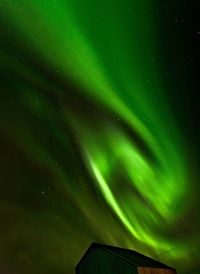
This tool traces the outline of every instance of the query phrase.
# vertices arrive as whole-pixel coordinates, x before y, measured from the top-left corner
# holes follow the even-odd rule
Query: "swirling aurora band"
[[[154,14],[155,3],[149,0],[125,1],[63,1],[50,0],[14,1],[9,0],[2,3],[2,35],[5,35],[1,50],[1,57],[6,67],[4,71],[7,77],[3,84],[5,92],[3,99],[7,103],[11,97],[6,92],[11,92],[15,102],[11,115],[7,115],[6,121],[2,118],[7,113],[2,103],[1,113],[2,134],[19,148],[22,154],[19,158],[27,157],[37,166],[41,183],[44,179],[56,193],[64,197],[58,208],[62,207],[65,212],[61,227],[67,233],[55,236],[55,241],[67,243],[67,251],[70,255],[70,249],[83,250],[91,240],[102,241],[137,249],[160,258],[167,252],[165,259],[168,262],[189,264],[188,248],[194,252],[196,238],[190,238],[190,245],[183,235],[172,231],[181,221],[186,211],[188,187],[188,175],[186,171],[187,160],[184,151],[184,142],[174,121],[168,105],[166,91],[160,72],[159,54],[157,48]],[[35,231],[42,222],[40,218],[47,214],[47,223],[60,213],[54,208],[47,212],[52,195],[42,203],[42,212],[37,221],[31,225]],[[25,182],[33,183],[34,176],[31,170],[29,175],[17,175],[21,182],[21,193]],[[70,270],[79,256],[79,252],[67,266]],[[64,256],[59,255],[53,261],[55,266],[57,261],[63,263]],[[14,75],[14,84],[9,83],[9,75]],[[47,245],[53,250],[54,241]],[[80,217],[74,220],[73,212]],[[49,261],[48,256],[44,260],[47,265]],[[48,228],[50,236],[53,228]],[[27,170],[30,164],[25,163]],[[77,226],[80,218],[82,223]],[[68,233],[74,236],[68,238]],[[23,120],[23,125],[18,122]],[[21,261],[17,256],[16,261]]]

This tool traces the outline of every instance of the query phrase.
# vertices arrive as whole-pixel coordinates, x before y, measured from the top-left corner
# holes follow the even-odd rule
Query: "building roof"
[[[87,253],[92,251],[92,249],[101,249],[104,251],[124,260],[133,265],[136,267],[149,267],[156,268],[169,269],[173,269],[174,271],[174,268],[155,260],[149,257],[139,253],[133,250],[117,247],[112,246],[103,244],[96,243],[92,243],[79,263],[79,265],[84,258]]]

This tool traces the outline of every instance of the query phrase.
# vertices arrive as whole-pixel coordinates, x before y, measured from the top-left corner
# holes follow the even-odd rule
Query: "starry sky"
[[[200,107],[198,95],[199,89],[199,65],[198,52],[200,37],[197,3],[185,1],[141,0],[84,0],[1,0],[0,5],[0,165],[0,274],[55,274],[74,273],[74,268],[91,242],[97,242],[133,249],[175,267],[179,274],[198,274],[200,269],[200,213],[199,196],[200,192],[199,151],[199,117]]]

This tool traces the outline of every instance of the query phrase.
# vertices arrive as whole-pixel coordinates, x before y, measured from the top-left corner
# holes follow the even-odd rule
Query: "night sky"
[[[0,274],[74,274],[74,268],[92,241],[133,249],[168,264],[177,269],[178,274],[196,274],[200,272],[200,170],[199,141],[200,137],[199,122],[200,109],[199,96],[199,70],[200,26],[198,21],[199,11],[196,1],[120,0],[0,0],[0,227]]]

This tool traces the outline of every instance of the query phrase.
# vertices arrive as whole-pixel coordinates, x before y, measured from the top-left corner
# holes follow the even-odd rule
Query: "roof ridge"
[[[93,242],[91,245],[92,246],[98,246],[104,249],[104,250],[108,250],[110,253],[115,254],[115,250],[116,248],[116,252],[118,250],[124,251],[123,252],[128,254],[126,255],[134,255],[139,257],[142,258],[146,259],[146,261],[157,264],[158,266],[162,267],[162,266],[169,269],[173,269],[174,271],[174,268],[156,260],[152,258],[142,254],[134,250],[130,249],[123,248],[110,245],[102,244]],[[135,264],[128,259],[126,258],[125,254],[116,254],[117,255],[133,265],[138,266],[139,266],[139,264]],[[109,250],[112,249],[114,250]]]
[[[118,254],[117,254],[114,252],[108,249],[104,248],[102,249],[109,253],[115,256],[116,257],[120,257],[118,258],[122,259],[127,262],[130,263],[130,264],[136,266],[137,267],[139,266],[128,259]]]

